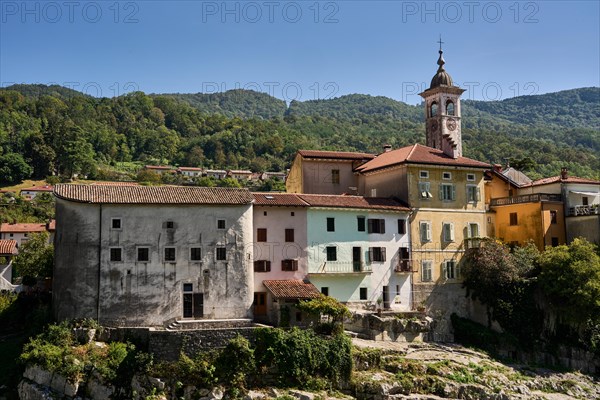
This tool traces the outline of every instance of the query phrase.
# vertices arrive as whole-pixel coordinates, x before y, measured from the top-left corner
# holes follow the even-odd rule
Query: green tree
[[[227,177],[217,181],[217,186],[222,187],[237,188],[241,188],[242,186],[238,180],[234,178]]]
[[[559,311],[562,317],[577,324],[590,320],[600,322],[600,257],[597,252],[597,247],[584,239],[577,238],[569,246],[563,245],[547,249],[540,258],[540,268],[539,283],[549,298],[553,307]]]
[[[20,154],[12,153],[8,153],[4,155],[0,155],[0,183],[6,183],[11,184],[18,183],[30,177],[33,171],[33,169],[28,165]]]
[[[32,234],[29,240],[22,244],[19,249],[19,253],[15,258],[14,264],[18,275],[23,277],[36,278],[41,277],[43,278],[52,276],[54,261],[54,249],[53,245],[49,243],[49,235],[46,231],[41,233]]]

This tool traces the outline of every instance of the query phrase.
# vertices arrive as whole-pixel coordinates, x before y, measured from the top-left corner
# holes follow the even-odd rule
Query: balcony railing
[[[413,267],[413,260],[407,259],[400,259],[394,269],[395,273],[411,273],[416,271]]]
[[[326,261],[319,265],[319,267],[314,271],[309,272],[315,274],[340,274],[363,273],[372,273],[372,267],[362,262],[354,262],[332,261]]]
[[[509,197],[491,199],[490,206],[499,206],[525,203],[547,201],[551,201],[558,202],[562,201],[562,196],[559,194],[549,194],[538,193],[534,194],[524,195]]]
[[[600,214],[600,207],[597,203],[593,205],[582,205],[571,207],[569,209],[569,216],[579,216],[592,215],[596,215]]]

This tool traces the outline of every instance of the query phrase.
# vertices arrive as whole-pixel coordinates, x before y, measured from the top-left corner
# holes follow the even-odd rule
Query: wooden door
[[[254,315],[257,316],[261,316],[266,315],[267,308],[266,305],[266,293],[264,292],[255,292],[254,295]]]
[[[193,317],[197,319],[198,318],[202,318],[203,316],[203,293],[194,293],[193,296]]]

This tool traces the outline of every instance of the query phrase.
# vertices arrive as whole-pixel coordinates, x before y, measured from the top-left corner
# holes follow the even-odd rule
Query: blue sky
[[[462,98],[491,100],[589,86],[600,86],[600,1],[428,1],[268,1],[14,1],[0,0],[0,86],[7,86],[13,83],[54,83],[72,87],[93,95],[112,96],[136,90],[152,93],[188,93],[221,91],[240,87],[267,92],[285,100],[327,98],[353,93],[380,95],[415,104],[421,100],[417,94],[430,80],[436,70],[438,38],[442,35],[446,68],[457,83],[468,90]]]

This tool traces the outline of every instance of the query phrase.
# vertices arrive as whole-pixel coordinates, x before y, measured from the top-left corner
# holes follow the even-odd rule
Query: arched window
[[[438,113],[438,106],[437,102],[433,102],[430,107],[430,116],[433,117],[437,115]]]
[[[455,107],[454,103],[450,100],[449,99],[446,103],[446,114],[449,115],[454,116],[455,114]]]

